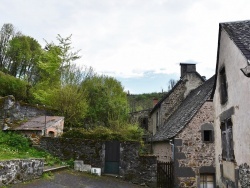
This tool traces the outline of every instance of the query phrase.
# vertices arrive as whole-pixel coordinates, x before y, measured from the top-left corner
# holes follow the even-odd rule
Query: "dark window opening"
[[[146,129],[144,130],[148,130],[148,118],[147,117],[143,117],[142,119],[142,116],[139,120],[141,128]]]
[[[219,74],[220,90],[220,94],[221,104],[225,104],[227,102],[228,98],[227,88],[227,84],[226,75],[225,68],[226,67],[222,68]]]
[[[233,138],[232,125],[233,127],[232,120],[230,119],[228,119],[223,122],[221,122],[221,131],[222,149],[222,159],[225,160],[230,161],[234,161],[234,155],[233,142]]]
[[[212,143],[214,140],[214,130],[213,125],[209,123],[204,123],[206,124],[201,125],[201,133],[202,141],[206,143]]]
[[[204,141],[207,141],[212,142],[213,141],[212,136],[212,130],[204,130],[203,135],[204,133]]]
[[[48,137],[54,137],[55,135],[56,134],[52,131],[49,131],[48,135],[50,136]]]

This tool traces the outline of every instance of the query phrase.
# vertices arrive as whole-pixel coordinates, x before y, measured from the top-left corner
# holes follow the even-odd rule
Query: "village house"
[[[215,112],[215,127],[216,143],[215,147],[216,153],[216,177],[217,185],[222,188],[227,187],[234,188],[241,187],[243,188],[250,187],[250,144],[250,138],[249,134],[250,130],[249,121],[250,113],[249,109],[250,103],[250,73],[250,21],[239,21],[235,22],[219,23],[218,47],[217,53],[216,76],[213,97]]]
[[[33,143],[34,144],[38,144],[42,136],[57,137],[61,136],[63,134],[64,122],[64,117],[58,116],[40,116],[28,120],[17,127],[8,129],[9,130],[13,130],[18,132],[30,138]]]
[[[44,106],[33,105],[29,105],[24,103],[20,104],[21,103],[15,100],[14,96],[10,95],[8,96],[0,98],[0,124],[1,130],[8,131],[15,131],[20,133],[30,138],[33,144],[38,144],[41,136],[57,137],[62,135],[64,126],[64,117],[56,116],[52,116],[50,112],[47,112]]]
[[[213,103],[211,99],[211,95],[214,83],[214,77],[212,77],[203,84],[190,92],[184,100],[180,104],[167,120],[163,126],[159,128],[159,129],[153,137],[153,148],[163,148],[161,153],[159,153],[158,160],[173,161],[174,169],[175,187],[179,188],[184,187],[194,188],[197,187],[215,187],[215,180],[214,137],[213,114],[214,114]]]
[[[158,102],[151,111],[149,115],[148,127],[148,131],[152,134],[152,136],[163,127],[170,116],[178,107],[189,93],[191,91],[199,86],[204,83],[205,79],[196,71],[196,66],[195,64],[187,63],[180,63],[181,72],[181,76],[180,79],[172,89],[160,100]],[[168,156],[165,156],[169,149],[163,144],[159,143],[157,144],[153,144],[153,153],[158,156],[158,160],[161,161],[168,161],[170,160]]]

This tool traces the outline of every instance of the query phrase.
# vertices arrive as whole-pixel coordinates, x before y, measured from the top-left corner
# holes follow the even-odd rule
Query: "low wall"
[[[101,168],[104,173],[105,159],[105,141],[98,141],[81,139],[63,138],[58,138],[42,137],[40,143],[40,148],[44,149],[53,155],[59,157],[60,159],[67,160],[71,159],[84,161],[84,164],[89,164],[93,167]],[[124,179],[132,182],[138,184],[145,184],[151,187],[155,187],[156,183],[156,179],[157,163],[155,156],[139,156],[140,143],[136,142],[120,142],[120,154],[119,175]]]
[[[105,153],[102,153],[106,150],[102,147],[105,147],[105,142],[96,141],[92,140],[79,139],[65,138],[60,138],[42,137],[40,141],[40,147],[55,156],[63,160],[68,160],[72,159],[77,160],[83,160],[85,165],[86,164],[90,164],[94,167],[99,167],[104,166]]]
[[[21,182],[30,180],[41,177],[42,173],[43,173],[44,161],[43,159],[19,159],[21,160],[16,160],[0,161],[0,187],[1,187],[5,185],[19,183]]]

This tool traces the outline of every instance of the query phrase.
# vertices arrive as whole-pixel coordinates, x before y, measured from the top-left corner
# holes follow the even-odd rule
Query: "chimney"
[[[156,98],[154,98],[153,101],[153,107],[158,103],[158,99]]]
[[[180,63],[181,69],[181,78],[187,74],[188,73],[196,72],[196,64],[192,63]]]

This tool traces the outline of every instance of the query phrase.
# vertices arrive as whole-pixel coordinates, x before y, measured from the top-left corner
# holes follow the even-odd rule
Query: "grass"
[[[19,159],[40,158],[44,158],[46,164],[47,162],[48,166],[52,166],[58,164],[62,164],[62,161],[61,161],[47,152],[40,150],[34,149],[36,148],[31,147],[31,143],[29,139],[21,135],[20,134],[0,131],[0,160],[8,160]]]

